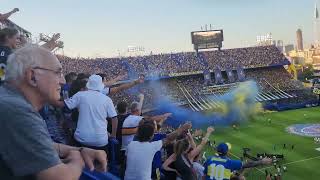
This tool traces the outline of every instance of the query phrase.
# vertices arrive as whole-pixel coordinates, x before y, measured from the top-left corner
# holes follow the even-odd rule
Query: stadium
[[[165,54],[114,59],[92,59],[88,60],[60,57],[65,72],[98,73],[105,73],[105,67],[111,67],[116,71],[108,71],[107,77],[114,77],[118,74],[127,73],[130,79],[135,79],[142,73],[145,77],[145,83],[133,90],[132,89],[112,97],[115,103],[124,98],[129,102],[134,100],[134,93],[143,91],[146,95],[144,108],[146,112],[154,111],[159,97],[168,97],[173,104],[189,109],[194,112],[204,112],[219,105],[219,100],[210,97],[219,97],[236,88],[244,81],[252,80],[257,83],[258,93],[254,100],[263,104],[265,110],[235,129],[230,124],[217,129],[211,140],[218,142],[226,141],[232,143],[233,158],[243,158],[243,148],[250,148],[254,157],[258,153],[282,154],[286,157],[275,166],[287,166],[287,172],[278,172],[274,166],[248,170],[248,179],[265,179],[265,169],[274,174],[282,174],[282,179],[301,179],[305,177],[305,172],[309,171],[318,164],[319,157],[316,150],[317,146],[313,138],[319,136],[318,132],[310,137],[297,136],[285,130],[291,125],[314,123],[318,122],[318,107],[310,108],[318,104],[317,96],[312,93],[311,89],[306,87],[284,68],[291,64],[286,57],[274,46],[261,46],[244,48],[215,50],[200,52],[186,52],[174,54]],[[317,179],[317,175],[314,171],[309,173],[308,179]],[[214,152],[210,147],[206,148],[207,155]],[[206,72],[209,72],[209,78],[214,77],[208,81]],[[291,147],[283,148],[283,143]],[[217,74],[221,75],[221,79],[217,79]],[[245,76],[240,76],[242,70]],[[226,74],[231,71],[231,75]]]
[[[191,31],[191,40],[194,50],[189,52],[167,53],[110,58],[75,58],[57,53],[54,54],[62,65],[61,73],[41,67],[33,67],[34,69],[47,70],[60,75],[65,81],[61,86],[59,103],[47,103],[38,111],[43,119],[52,142],[59,145],[57,157],[61,159],[62,164],[68,164],[68,157],[61,157],[60,146],[65,145],[77,147],[82,154],[84,148],[106,151],[108,164],[108,172],[101,172],[97,169],[92,172],[85,161],[78,178],[82,180],[107,179],[131,179],[144,179],[134,174],[149,170],[148,166],[144,169],[132,168],[132,160],[137,167],[150,161],[150,174],[146,179],[187,179],[184,173],[191,173],[194,180],[203,179],[221,180],[232,179],[263,180],[267,179],[314,180],[319,179],[320,173],[317,169],[320,163],[320,146],[319,99],[314,87],[307,86],[296,78],[296,70],[293,64],[277,46],[271,44],[227,49],[223,49],[223,42],[226,35],[222,29],[216,30]],[[100,109],[108,109],[105,117],[107,129],[103,129],[107,134],[107,145],[95,146],[78,137],[79,127],[89,130],[97,124],[82,124],[84,112],[88,114],[87,118],[100,116]],[[31,33],[9,20],[4,20],[1,25],[1,37],[5,33],[4,29],[15,29],[30,42]],[[221,164],[207,166],[209,162],[219,159],[222,153],[220,149],[221,144],[225,145],[224,161],[241,162],[241,168],[227,168],[226,163],[221,171]],[[50,37],[42,34],[38,45],[46,48],[42,43],[53,43],[49,50],[54,52],[64,46],[57,35]],[[161,143],[161,149],[154,152],[149,159],[148,148],[144,143],[163,142],[173,134],[174,138],[165,145]],[[10,83],[10,74],[3,63],[0,92],[5,93],[6,83]],[[100,94],[92,98],[75,102],[79,94],[93,91]],[[137,153],[130,149],[139,141],[139,153],[146,156],[132,158],[129,153]],[[28,45],[19,45],[13,53],[28,52]],[[94,132],[85,133],[96,141],[95,133],[102,130],[99,123]],[[100,101],[104,100],[106,95],[110,106],[101,108]],[[1,160],[9,161],[3,152],[8,149],[1,146]],[[15,176],[14,165],[8,166],[6,170]],[[182,154],[178,155],[180,144],[183,148],[183,141],[187,141]],[[92,89],[100,80],[103,85],[102,89]],[[128,125],[131,116],[142,117]],[[14,60],[18,56],[9,56],[8,68]],[[143,141],[143,135],[150,133],[152,129],[149,139]],[[179,156],[183,161],[185,166],[180,169]],[[133,139],[123,148],[128,136]],[[37,83],[38,79],[32,76],[30,82]],[[10,103],[5,96],[0,101]],[[113,121],[116,116],[118,122],[116,128]],[[91,164],[98,167],[96,158]],[[200,165],[203,169],[197,170],[195,165]],[[31,150],[30,154],[43,152]],[[192,128],[184,128],[192,123]],[[159,164],[155,163],[155,159],[159,159]],[[96,103],[100,106],[94,110]],[[34,90],[39,85],[33,85]],[[56,155],[44,154],[51,157]]]

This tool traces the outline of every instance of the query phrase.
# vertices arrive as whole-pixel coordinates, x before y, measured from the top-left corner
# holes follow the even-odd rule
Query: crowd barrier
[[[264,105],[264,109],[270,110],[273,111],[281,111],[297,109],[309,107],[319,106],[318,101],[319,100],[311,100],[309,101],[304,102],[300,103],[288,104],[282,104],[272,103],[266,104]]]

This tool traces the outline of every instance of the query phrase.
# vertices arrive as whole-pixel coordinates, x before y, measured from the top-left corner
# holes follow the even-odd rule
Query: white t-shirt
[[[106,119],[107,117],[112,118],[118,115],[117,114],[115,108],[111,99],[107,96],[97,91],[87,90],[89,91],[81,91],[77,93],[73,96],[65,101],[66,106],[70,109],[78,108],[79,112],[79,119],[78,117],[77,127],[75,132],[74,137],[77,141],[85,145],[91,146],[100,147],[107,145],[108,143],[107,121]]]
[[[201,180],[204,175],[204,173],[203,173],[205,169],[203,165],[202,165],[198,162],[193,162],[193,169],[195,170],[197,177],[198,180]]]
[[[102,93],[105,95],[109,95],[110,91],[110,88],[109,87],[105,87],[101,92]]]
[[[133,141],[128,145],[126,153],[127,159],[127,163],[124,180],[151,180],[152,163],[153,159],[154,156],[157,151],[161,150],[162,146],[162,140],[158,140],[160,141],[149,142],[145,142]]]
[[[125,128],[133,128],[138,127],[139,123],[143,118],[142,116],[130,115],[124,120],[123,125],[122,127]],[[135,135],[123,135],[122,138],[122,148],[120,149],[125,150],[128,145],[132,140],[133,142],[134,136]]]

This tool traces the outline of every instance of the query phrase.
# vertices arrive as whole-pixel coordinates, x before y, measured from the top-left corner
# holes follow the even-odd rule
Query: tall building
[[[317,48],[319,45],[319,13],[317,7],[317,3],[315,3],[314,16],[314,28],[313,26],[314,30],[314,44]]]
[[[303,49],[303,41],[302,30],[300,29],[298,29],[296,33],[297,39],[297,50],[298,50],[302,51]]]

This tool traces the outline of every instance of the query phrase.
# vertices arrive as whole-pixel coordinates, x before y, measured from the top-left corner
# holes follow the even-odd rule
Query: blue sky
[[[311,43],[313,38],[313,17],[315,0],[112,0],[93,0],[89,1],[81,0],[2,0],[0,11],[5,12],[15,7],[20,8],[20,12],[12,16],[11,20],[36,35],[42,32],[49,34],[60,32],[65,45],[64,54],[74,56],[117,56],[119,52],[124,53],[129,45],[145,47],[146,51],[156,53],[163,52],[192,51],[190,32],[198,30],[205,24],[212,24],[216,29],[224,28],[224,48],[231,48],[255,45],[256,36],[271,32],[275,40],[281,39],[286,44],[295,43],[295,31],[300,27],[303,31],[304,41],[306,45]]]

